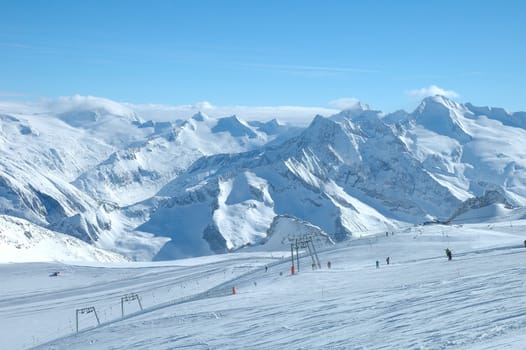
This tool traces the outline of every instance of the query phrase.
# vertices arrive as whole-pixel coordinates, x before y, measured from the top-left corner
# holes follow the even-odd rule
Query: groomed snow
[[[437,225],[410,227],[400,231],[348,241],[321,251],[322,269],[312,271],[307,257],[302,259],[299,274],[291,277],[288,253],[238,253],[159,263],[138,263],[100,264],[88,266],[52,264],[0,264],[3,282],[0,297],[0,334],[3,348],[12,349],[168,349],[521,349],[526,340],[525,248],[523,242],[526,238],[526,220],[500,223],[445,226]],[[88,329],[96,324],[92,314],[82,315],[79,321],[80,333],[75,335],[75,308],[95,306],[102,326]],[[125,303],[126,319],[121,320],[120,297],[128,293],[138,293],[145,311],[132,314],[140,308],[136,302]],[[453,260],[448,262],[443,251],[447,246],[453,250]],[[50,272],[62,271],[61,276],[49,277]],[[387,256],[391,257],[391,265],[384,263]],[[237,295],[232,295],[232,287],[236,288]],[[333,268],[325,267],[330,260]],[[375,269],[376,259],[381,268]]]

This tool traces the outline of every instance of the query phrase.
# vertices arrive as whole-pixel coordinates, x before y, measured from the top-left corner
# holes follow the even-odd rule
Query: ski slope
[[[526,249],[522,243],[526,238],[526,220],[500,223],[445,226],[438,225],[410,227],[387,236],[383,233],[345,242],[321,251],[322,270],[312,270],[309,256],[300,259],[300,272],[291,277],[289,254],[285,245],[283,253],[238,253],[154,263],[107,263],[82,266],[52,263],[0,264],[2,283],[0,294],[0,335],[2,349],[361,349],[523,349],[526,342]],[[79,331],[76,335],[75,309],[95,306],[101,324],[98,328],[93,314],[79,315]],[[137,301],[125,303],[125,318],[121,319],[121,296],[137,292],[144,310],[140,311]],[[444,253],[446,246],[453,250],[453,260],[448,262]],[[49,277],[55,270],[62,273],[56,277]],[[384,263],[387,256],[391,257],[391,265]],[[375,260],[380,261],[380,269],[375,268]],[[325,267],[330,260],[333,268]]]

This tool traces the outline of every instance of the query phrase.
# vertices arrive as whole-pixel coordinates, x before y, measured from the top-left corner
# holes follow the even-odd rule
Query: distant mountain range
[[[425,98],[413,113],[402,111],[385,114],[362,105],[329,117],[316,116],[307,128],[301,128],[276,121],[246,121],[236,116],[212,119],[201,112],[186,120],[154,121],[136,113],[131,107],[104,99],[86,98],[86,103],[57,103],[43,111],[14,111],[0,115],[0,215],[21,218],[45,229],[73,236],[96,247],[113,251],[135,260],[166,259],[225,252],[273,241],[272,250],[278,247],[270,237],[292,235],[296,232],[275,232],[278,226],[294,231],[298,225],[336,241],[394,229],[405,225],[438,222],[460,222],[464,219],[488,221],[508,215],[521,216],[526,205],[526,154],[523,144],[526,139],[526,112],[509,113],[500,108],[476,107],[468,103],[460,104],[441,96]],[[295,221],[294,225],[276,225],[279,218]]]

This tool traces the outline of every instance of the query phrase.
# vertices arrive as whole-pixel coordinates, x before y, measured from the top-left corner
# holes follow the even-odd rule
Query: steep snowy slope
[[[350,235],[360,235],[387,230],[401,222],[448,221],[471,210],[498,203],[510,207],[523,205],[525,198],[524,154],[519,145],[526,137],[524,129],[508,126],[484,116],[477,116],[465,106],[442,97],[426,98],[412,114],[400,112],[382,119],[381,113],[363,107],[345,111],[329,118],[317,116],[304,132],[278,146],[236,155],[219,155],[200,159],[185,174],[168,185],[159,192],[157,199],[145,205],[154,207],[152,214],[146,214],[147,222],[138,229],[157,234],[168,231],[172,240],[157,257],[162,259],[188,255],[179,255],[189,241],[201,253],[229,251],[246,245],[265,242],[268,228],[274,217],[284,214],[294,216],[318,226],[336,240],[341,240]]]
[[[139,128],[149,131],[149,135],[144,141],[136,142],[114,153],[107,159],[83,174],[73,182],[78,187],[95,198],[116,203],[121,206],[129,205],[146,199],[154,195],[160,188],[183,172],[198,158],[219,153],[236,153],[253,149],[265,145],[280,136],[284,137],[292,128],[284,125],[280,128],[265,128],[266,124],[258,125],[261,131],[235,116],[217,119],[212,119],[202,113],[198,113],[188,120],[176,122],[158,122],[150,121],[140,124]]]
[[[318,116],[301,135],[279,146],[236,155],[219,155],[199,159],[187,172],[161,190],[156,202],[150,201],[140,206],[155,206],[148,220],[139,230],[163,235],[167,233],[173,240],[158,254],[160,259],[182,256],[182,250],[189,246],[201,253],[230,251],[246,245],[265,242],[266,233],[275,216],[283,214],[294,216],[318,226],[336,240],[342,240],[352,234],[359,235],[388,230],[396,225],[397,220],[423,221],[431,216],[448,217],[461,202],[454,195],[434,180],[409,153],[404,145],[373,111],[361,111],[354,121],[343,115],[328,119]],[[432,200],[439,197],[441,201]]]
[[[0,149],[2,156],[0,163],[0,212],[24,218],[38,225],[71,235],[106,248],[123,252],[133,257],[150,258],[153,250],[158,250],[159,240],[140,232],[131,232],[136,225],[119,215],[119,207],[149,198],[163,186],[183,172],[199,157],[224,152],[234,153],[256,148],[286,135],[293,128],[273,122],[252,126],[237,117],[229,117],[217,120],[200,113],[186,121],[144,122],[130,107],[105,99],[90,97],[74,96],[50,101],[39,105],[13,105],[12,113],[0,115]]]
[[[502,109],[460,104],[439,96],[425,99],[412,114],[400,111],[385,116],[360,104],[329,118],[317,116],[305,130],[276,122],[246,121],[236,116],[215,119],[199,113],[186,120],[144,121],[130,106],[95,97],[74,96],[32,104],[1,104],[0,127],[0,213],[27,219],[33,223],[139,259],[162,259],[224,252],[267,242],[270,226],[282,215],[290,215],[318,228],[335,240],[389,230],[401,224],[472,217],[486,206],[508,210],[526,205],[526,157],[521,144],[526,139],[525,112],[509,113]],[[502,212],[494,209],[495,216]]]
[[[112,147],[76,129],[70,127],[52,117],[42,115],[21,117],[5,116],[0,120],[0,147],[2,154],[0,165],[0,209],[2,213],[25,218],[37,224],[78,237],[88,242],[97,240],[104,230],[111,226],[105,213],[98,203],[69,183],[73,179],[82,171],[100,160],[111,151]]]
[[[277,215],[269,227],[265,241],[261,244],[244,248],[243,251],[282,251],[290,247],[291,240],[306,238],[311,238],[317,248],[317,249],[331,247],[335,244],[328,234],[326,233],[318,227],[300,219],[287,215]]]
[[[139,119],[132,111],[115,102],[99,98],[75,96],[67,98],[62,98],[26,109],[14,109],[12,114],[0,116],[0,149],[2,153],[0,164],[0,212],[27,219],[36,224],[77,237],[87,242],[110,243],[104,245],[111,249],[112,234],[121,227],[120,223],[112,223],[112,205],[77,188],[72,183],[77,177],[103,161],[117,150],[144,139],[150,131],[138,128]]]
[[[522,144],[526,138],[526,131],[523,127],[525,115],[518,113],[510,114],[501,109],[482,108],[457,103],[440,96],[426,98],[417,109],[402,122],[398,124],[399,135],[414,156],[437,181],[449,188],[462,200],[467,200],[472,197],[484,197],[489,192],[498,192],[502,195],[493,197],[501,203],[517,206],[524,206],[526,202],[526,153]]]
[[[87,261],[110,262],[117,262],[128,261],[123,256],[100,249],[73,237],[69,235],[59,233],[44,229],[25,220],[0,214],[0,263],[12,262],[45,261]]]

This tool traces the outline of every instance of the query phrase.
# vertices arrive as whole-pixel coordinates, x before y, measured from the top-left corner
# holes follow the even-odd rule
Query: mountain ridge
[[[444,222],[486,205],[505,203],[504,211],[526,206],[526,162],[520,139],[526,139],[526,113],[459,103],[442,96],[428,97],[412,112],[399,111],[386,115],[363,104],[328,117],[316,116],[306,128],[298,128],[272,119],[267,122],[244,120],[236,116],[212,118],[200,112],[187,119],[156,121],[137,115],[130,106],[99,98],[74,96],[47,103],[43,112],[25,112],[2,113],[0,120],[0,148],[6,156],[0,163],[0,213],[24,218],[38,225],[78,237],[89,243],[138,259],[164,259],[225,252],[266,242],[267,232],[275,218],[288,215],[318,227],[336,241],[402,226],[436,220]]]

